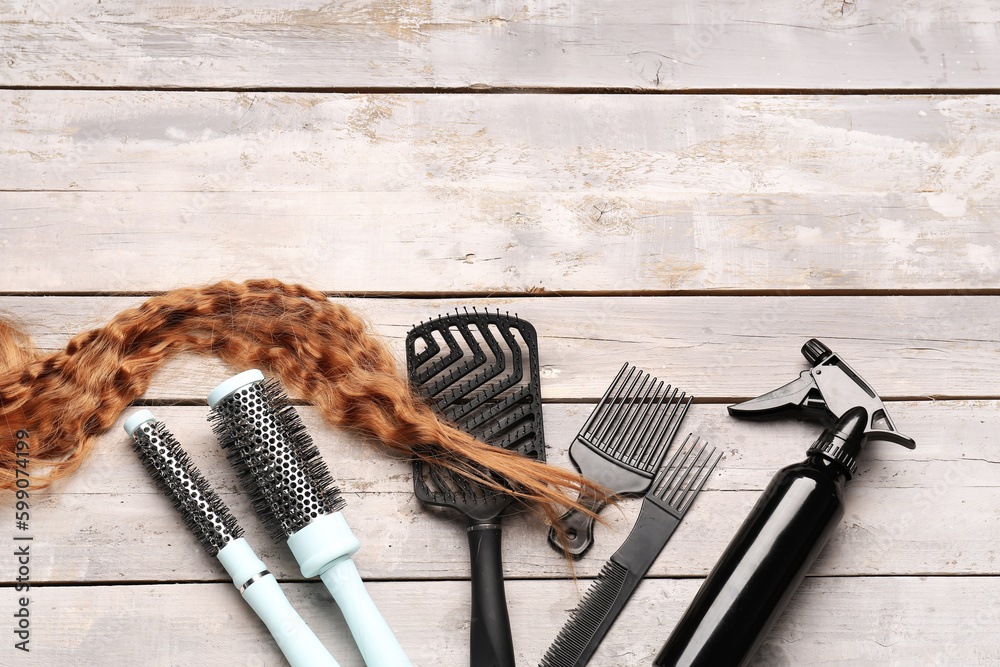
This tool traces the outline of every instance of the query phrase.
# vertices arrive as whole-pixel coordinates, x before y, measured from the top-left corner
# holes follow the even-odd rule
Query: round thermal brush
[[[289,603],[276,580],[242,536],[243,532],[228,508],[213,490],[170,432],[147,410],[142,410],[130,416],[123,425],[133,440],[133,448],[157,484],[169,497],[189,528],[210,556],[218,558],[243,597],[266,625],[291,667],[340,667]]]
[[[285,538],[305,577],[320,576],[338,604],[368,667],[409,667],[411,663],[367,592],[351,556],[361,546],[340,511],[346,504],[333,484],[330,473],[300,419],[277,381],[266,382],[260,371],[252,370],[237,375],[218,386],[208,396],[213,428],[262,520],[269,526],[276,541]]]

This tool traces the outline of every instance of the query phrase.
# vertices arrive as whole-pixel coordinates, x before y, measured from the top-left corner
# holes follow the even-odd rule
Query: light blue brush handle
[[[319,575],[335,599],[350,629],[367,667],[413,667],[400,644],[370,597],[354,563],[350,556],[357,551],[360,545],[340,512],[319,516],[288,539],[288,545],[299,563],[304,577],[311,578]]]
[[[369,595],[360,576],[353,560],[349,557],[339,561],[320,575],[322,580],[337,602],[368,667],[412,667],[411,663]]]
[[[240,538],[230,543],[219,552],[218,557],[230,575],[245,600],[265,624],[291,667],[339,667],[339,665],[290,604],[273,575],[267,572],[265,564],[257,557],[244,539]]]

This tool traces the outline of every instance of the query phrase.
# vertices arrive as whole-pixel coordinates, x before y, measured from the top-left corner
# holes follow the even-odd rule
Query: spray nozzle
[[[863,436],[865,440],[872,439],[889,441],[911,449],[915,448],[915,440],[896,431],[881,399],[863,378],[821,341],[812,338],[803,345],[802,352],[813,368],[801,372],[797,379],[779,388],[753,399],[728,407],[731,416],[755,420],[764,420],[791,415],[820,422],[830,427],[851,410],[859,407],[865,409],[866,419]]]

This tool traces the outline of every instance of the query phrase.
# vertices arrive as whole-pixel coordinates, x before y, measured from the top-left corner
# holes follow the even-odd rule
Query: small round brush
[[[269,526],[276,541],[286,540],[305,577],[320,577],[338,604],[368,667],[409,667],[411,663],[367,592],[351,556],[361,547],[340,511],[346,504],[335,487],[326,465],[277,381],[265,382],[261,371],[251,370],[237,375],[218,386],[208,396],[214,430],[262,520]]]
[[[133,447],[142,462],[159,486],[172,500],[175,507],[208,554],[220,561],[243,597],[265,624],[287,660],[292,667],[340,667],[334,659],[289,603],[276,580],[242,536],[242,530],[228,508],[213,490],[170,432],[147,410],[141,410],[128,418],[123,426],[133,440]]]

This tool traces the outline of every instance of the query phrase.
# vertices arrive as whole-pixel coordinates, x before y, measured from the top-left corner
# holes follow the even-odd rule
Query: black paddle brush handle
[[[594,518],[575,510],[571,510],[559,518],[566,532],[565,552],[576,558],[582,556],[593,544]],[[580,504],[596,514],[602,510],[607,503],[592,496],[583,495],[577,500]],[[548,539],[553,548],[561,552],[565,550],[555,528],[550,528],[548,535]]]
[[[514,667],[514,653],[504,585],[501,549],[501,529],[499,523],[470,524],[468,531],[472,576],[471,644],[470,667]]]

